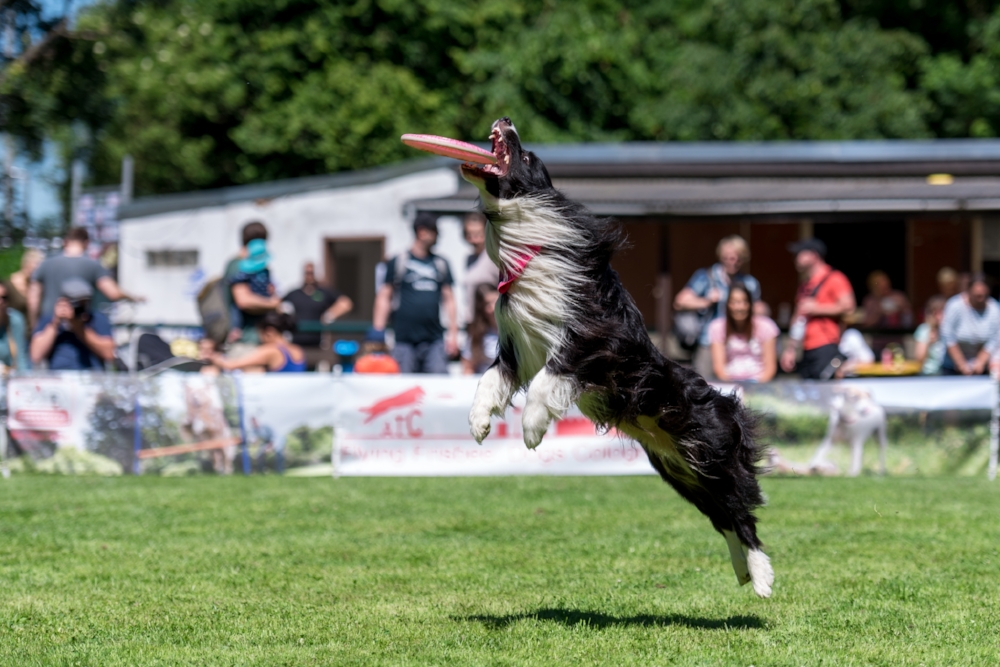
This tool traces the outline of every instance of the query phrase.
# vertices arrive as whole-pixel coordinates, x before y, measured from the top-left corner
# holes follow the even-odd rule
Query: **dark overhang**
[[[683,217],[816,215],[854,213],[916,213],[974,211],[1000,211],[1000,177],[974,177],[954,178],[950,184],[933,185],[925,178],[690,178],[555,178],[554,183],[566,196],[582,203],[596,214],[620,216],[672,216]],[[417,210],[445,214],[462,214],[476,208],[478,191],[465,185],[452,197],[414,201],[411,205]]]

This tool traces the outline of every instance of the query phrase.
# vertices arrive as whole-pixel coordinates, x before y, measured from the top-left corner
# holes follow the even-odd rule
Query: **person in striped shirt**
[[[1000,347],[1000,304],[990,296],[990,289],[983,274],[973,275],[967,290],[950,298],[946,304],[940,330],[940,336],[948,351],[941,368],[942,373],[948,375],[980,375],[988,372],[990,360]]]

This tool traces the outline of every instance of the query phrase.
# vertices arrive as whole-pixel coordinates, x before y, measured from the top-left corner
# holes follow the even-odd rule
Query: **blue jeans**
[[[396,342],[392,355],[398,364],[401,373],[422,373],[447,374],[447,358],[445,352],[443,338],[435,341],[415,343]]]

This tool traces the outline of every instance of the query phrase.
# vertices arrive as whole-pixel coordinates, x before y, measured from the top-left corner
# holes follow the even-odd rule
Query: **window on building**
[[[186,267],[193,267],[198,266],[199,253],[196,249],[184,250],[172,249],[170,250],[151,250],[146,252],[147,266],[149,268]]]

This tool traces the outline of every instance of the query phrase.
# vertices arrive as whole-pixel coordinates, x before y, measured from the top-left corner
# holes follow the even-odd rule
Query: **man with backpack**
[[[831,379],[845,358],[839,350],[843,318],[855,310],[856,302],[852,286],[844,274],[832,268],[825,260],[827,250],[825,245],[820,239],[807,239],[789,245],[787,249],[795,255],[795,264],[801,278],[790,330],[790,341],[781,354],[780,364],[783,370],[790,372],[796,369],[797,348],[801,345],[802,354],[797,367],[798,372],[803,379]]]
[[[458,352],[457,330],[457,313],[450,267],[445,259],[430,252],[438,238],[437,222],[433,215],[420,213],[413,224],[415,239],[410,250],[387,261],[385,282],[378,290],[374,304],[373,327],[376,331],[384,331],[391,317],[395,338],[393,355],[402,373],[447,373],[447,359]],[[448,324],[447,334],[441,324],[440,308],[443,305]]]

